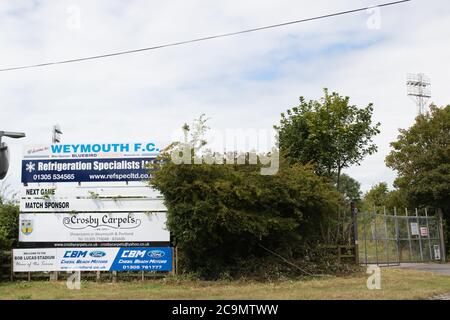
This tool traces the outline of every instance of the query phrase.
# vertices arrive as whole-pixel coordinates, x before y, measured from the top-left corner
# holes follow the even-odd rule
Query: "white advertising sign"
[[[19,217],[19,242],[28,243],[37,243],[42,242],[46,243],[77,242],[87,243],[92,242],[170,242],[170,237],[169,232],[166,228],[166,212],[156,213],[133,212],[127,213],[105,213],[93,212],[91,213],[79,213],[75,214],[67,213],[22,213]]]
[[[168,271],[172,270],[172,249],[169,247],[151,248],[64,248],[42,249],[13,249],[13,272],[37,272],[60,271],[141,271]]]
[[[16,272],[43,271],[52,271],[56,269],[56,258],[57,252],[55,248],[48,249],[13,249],[13,271]]]
[[[30,212],[38,213],[41,212],[51,212],[55,213],[60,212],[115,212],[134,211],[165,212],[167,209],[164,204],[164,200],[160,199],[142,198],[102,198],[88,199],[66,198],[59,198],[55,199],[50,197],[49,199],[21,199],[20,204],[20,211],[25,213]]]

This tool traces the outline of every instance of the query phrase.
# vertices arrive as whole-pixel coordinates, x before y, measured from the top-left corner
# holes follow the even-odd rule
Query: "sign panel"
[[[22,177],[21,182],[26,184],[31,183],[92,182],[123,181],[139,181],[148,180],[150,176],[148,165],[157,160],[154,156],[153,158],[127,158],[89,159],[58,159],[26,160],[22,160]]]
[[[64,248],[42,249],[13,249],[13,272],[19,272],[52,271],[172,271],[172,249],[169,247],[162,247],[158,248]]]
[[[13,271],[16,272],[44,271],[52,271],[57,269],[56,264],[56,256],[57,254],[56,249],[52,248],[50,249],[13,249]]]
[[[60,144],[34,145],[24,146],[23,155],[24,159],[77,159],[84,158],[123,158],[150,157],[154,157],[158,154],[160,150],[154,142],[145,142],[141,143],[137,142],[135,143],[101,143],[79,144]]]
[[[140,183],[141,185],[133,185],[123,182],[119,185],[115,185],[111,182],[108,182],[103,185],[98,183],[93,184],[91,183],[86,183],[81,185],[68,183],[60,184],[47,184],[45,183],[37,185],[33,184],[26,187],[22,187],[20,195],[22,199],[42,199],[65,198],[96,199],[111,198],[113,199],[130,197],[137,198],[163,199],[162,195],[159,191],[152,188],[144,183],[138,182],[134,182],[134,184]]]
[[[427,227],[420,227],[420,235],[423,237],[427,237],[429,236],[429,232]]]
[[[419,227],[418,223],[414,222],[412,222],[410,223],[411,229],[411,235],[414,236],[419,236]]]
[[[75,198],[69,199],[61,198],[63,199],[21,199],[20,204],[20,208],[21,212],[33,212],[37,213],[42,212],[85,212],[119,212],[134,211],[165,212],[167,209],[164,204],[164,200],[160,199],[137,198],[124,198],[90,199],[79,199]]]
[[[440,247],[439,245],[435,245],[433,246],[434,252],[434,259],[437,260],[441,260],[441,256]]]
[[[105,213],[93,212],[91,213],[79,213],[75,214],[67,213],[21,213],[19,216],[19,242],[24,245],[39,247],[37,246],[41,243],[51,244],[60,243],[112,243],[143,242],[168,243],[170,239],[169,231],[166,228],[166,213],[163,212],[157,213],[132,212],[128,213]]]

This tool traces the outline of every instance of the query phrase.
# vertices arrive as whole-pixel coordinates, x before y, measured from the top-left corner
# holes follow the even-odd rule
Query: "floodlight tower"
[[[419,115],[423,114],[426,110],[427,104],[431,96],[431,81],[427,76],[422,73],[418,74],[407,74],[407,95],[411,97],[415,102],[417,106]]]

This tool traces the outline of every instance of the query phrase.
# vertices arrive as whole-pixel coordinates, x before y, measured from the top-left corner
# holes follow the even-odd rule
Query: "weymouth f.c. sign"
[[[129,181],[140,181],[149,179],[149,165],[156,160],[159,150],[154,143],[114,143],[110,144],[64,144],[40,145],[25,147],[22,163],[22,183],[83,182]]]

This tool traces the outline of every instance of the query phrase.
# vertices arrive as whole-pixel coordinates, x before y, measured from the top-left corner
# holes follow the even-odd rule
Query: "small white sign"
[[[14,272],[44,271],[51,271],[56,270],[57,264],[57,248],[51,248],[49,249],[13,249],[13,268]]]
[[[437,260],[441,260],[441,256],[440,247],[439,245],[434,245],[434,259]]]
[[[417,222],[412,222],[410,223],[411,229],[411,235],[415,236],[419,236],[419,226]]]

